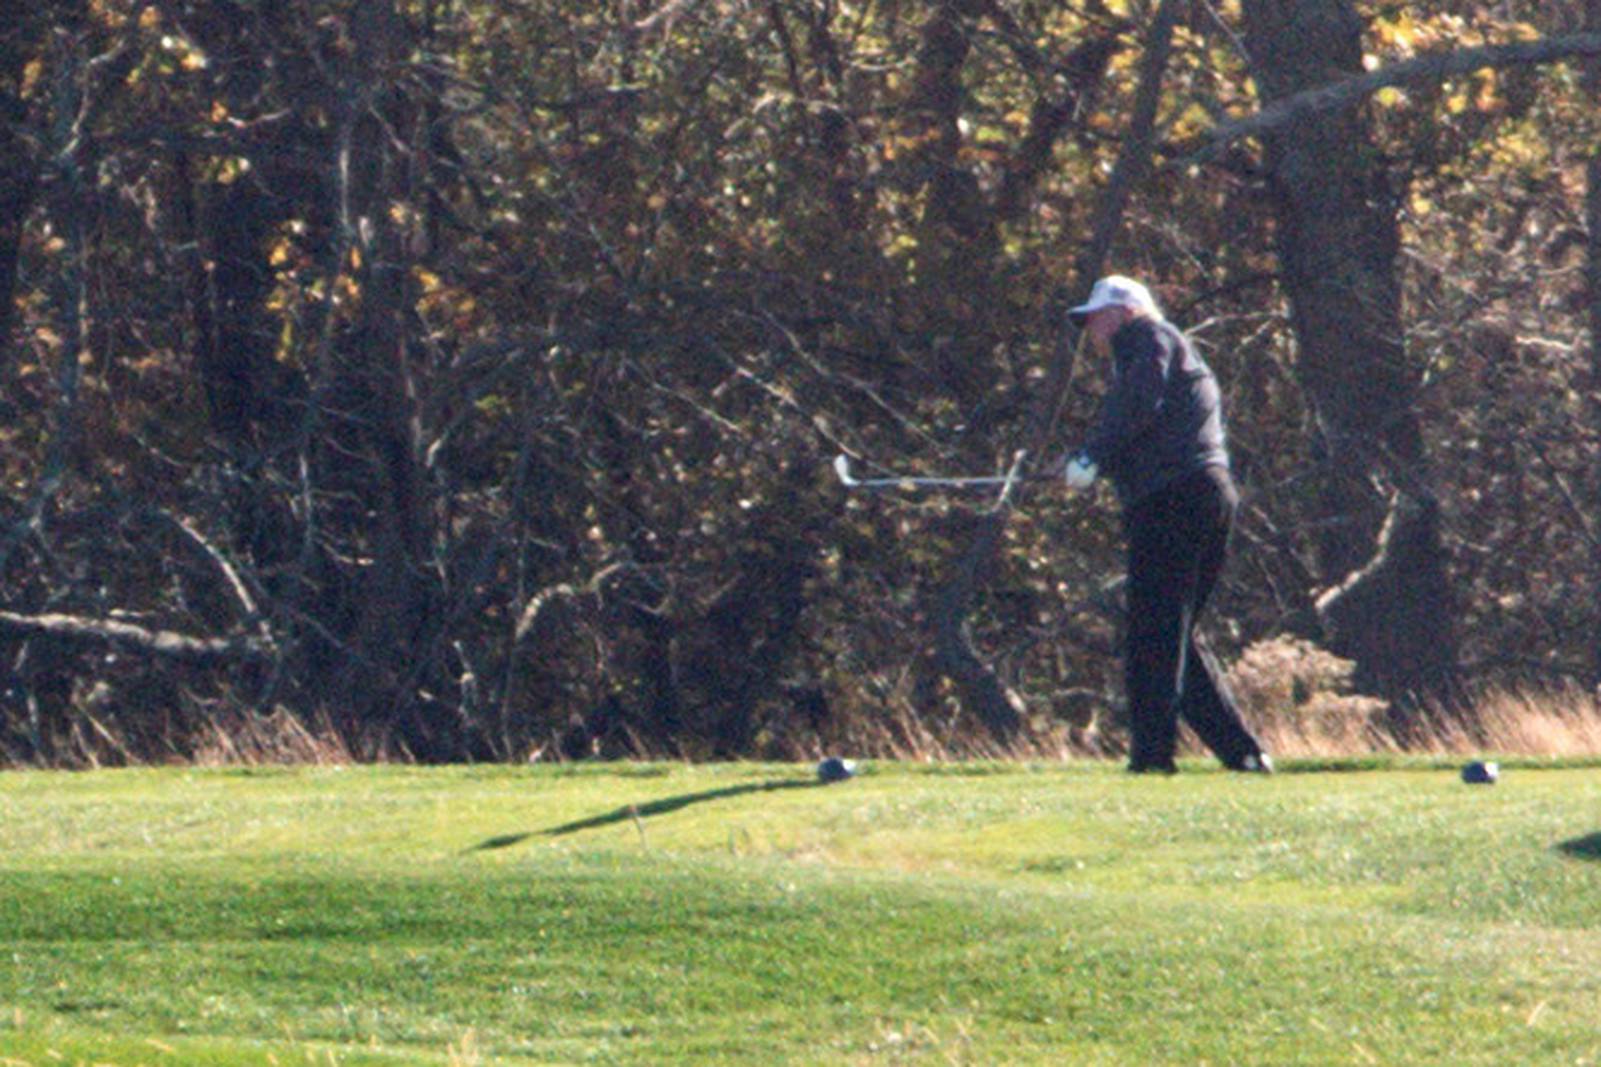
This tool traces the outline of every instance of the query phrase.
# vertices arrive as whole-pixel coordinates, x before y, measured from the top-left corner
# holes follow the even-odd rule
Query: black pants
[[[1156,493],[1129,506],[1124,515],[1128,546],[1127,621],[1125,664],[1132,733],[1131,770],[1172,770],[1180,716],[1227,767],[1237,768],[1262,749],[1243,723],[1217,662],[1196,633],[1196,624],[1222,568],[1239,498],[1227,469],[1211,467],[1185,476]]]

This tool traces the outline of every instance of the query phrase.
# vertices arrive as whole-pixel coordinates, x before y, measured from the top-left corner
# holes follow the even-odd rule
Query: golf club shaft
[[[835,458],[834,466],[841,481],[848,488],[942,487],[949,488],[971,488],[1002,485],[1028,479],[1023,476],[927,477],[902,476],[859,479],[850,473],[848,457],[842,454]]]
[[[920,477],[897,477],[854,480],[848,484],[853,488],[896,487],[946,487],[953,488],[990,486],[1003,484],[1007,478],[1000,476],[985,476],[964,478]]]

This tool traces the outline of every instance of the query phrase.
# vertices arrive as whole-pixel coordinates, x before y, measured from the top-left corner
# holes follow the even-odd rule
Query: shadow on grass
[[[1559,851],[1567,855],[1580,859],[1601,862],[1601,832],[1596,832],[1588,835],[1563,842],[1556,846]]]
[[[710,790],[665,798],[640,804],[629,804],[607,813],[563,824],[543,830],[495,836],[482,842],[469,851],[495,850],[513,846],[537,836],[556,837],[631,820],[638,820],[671,813],[699,803],[757,793],[820,787],[826,783],[812,780],[780,779]]]

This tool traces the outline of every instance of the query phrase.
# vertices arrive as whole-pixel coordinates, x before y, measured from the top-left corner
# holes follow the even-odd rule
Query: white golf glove
[[[1068,457],[1065,469],[1065,481],[1070,490],[1079,491],[1089,488],[1096,479],[1098,471],[1096,464],[1082,451],[1077,451]]]

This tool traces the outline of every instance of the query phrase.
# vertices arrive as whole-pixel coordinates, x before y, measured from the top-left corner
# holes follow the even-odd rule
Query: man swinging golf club
[[[1219,387],[1211,371],[1182,332],[1166,321],[1145,285],[1116,274],[1097,280],[1086,303],[1068,313],[1086,333],[1096,353],[1113,358],[1114,380],[1102,404],[1097,426],[1085,446],[1066,457],[1065,478],[1072,489],[1087,489],[1101,472],[1111,478],[1122,505],[1128,557],[1125,668],[1132,736],[1129,771],[1174,773],[1177,721],[1181,717],[1229,769],[1270,774],[1273,764],[1243,722],[1217,662],[1196,633],[1196,622],[1220,574],[1239,498],[1230,474]]]

